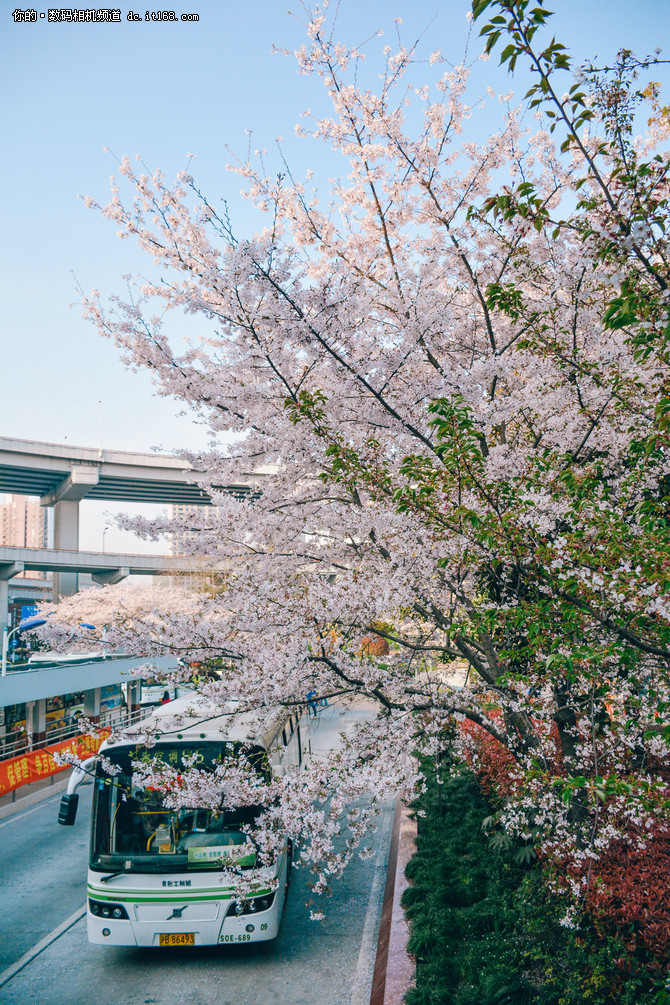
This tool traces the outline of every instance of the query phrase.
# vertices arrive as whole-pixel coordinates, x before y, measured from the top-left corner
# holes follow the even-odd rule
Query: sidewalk
[[[372,983],[370,1005],[402,1005],[404,995],[413,986],[416,970],[415,960],[407,954],[409,930],[400,901],[408,882],[405,876],[405,867],[414,853],[417,825],[409,809],[398,800],[396,804],[391,839]],[[341,715],[338,706],[318,706],[317,717],[310,719],[310,725],[312,756],[319,757],[322,751],[338,749],[341,745],[338,734],[346,731],[348,714]],[[376,714],[376,706],[370,702],[370,718]],[[358,705],[356,712],[357,721],[361,719],[361,709]]]
[[[417,823],[410,810],[398,800],[396,807],[377,951],[370,1001],[370,1005],[402,1005],[404,995],[414,985],[416,973],[416,961],[407,951],[409,928],[401,903],[402,894],[409,884],[405,876],[405,869],[416,848]]]

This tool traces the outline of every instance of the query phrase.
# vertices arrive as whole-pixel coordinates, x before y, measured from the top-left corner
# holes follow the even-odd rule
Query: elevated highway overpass
[[[6,624],[7,581],[27,569],[48,569],[54,573],[53,600],[78,592],[78,573],[91,572],[97,583],[112,583],[130,574],[180,572],[193,570],[180,567],[179,561],[170,557],[157,558],[153,568],[149,556],[114,556],[103,553],[79,553],[79,505],[84,499],[167,505],[210,506],[213,500],[201,484],[203,476],[184,461],[172,455],[92,448],[0,437],[0,492],[40,497],[41,505],[53,508],[54,542],[49,554],[20,556],[16,549],[4,550],[0,562],[0,623]],[[260,494],[263,479],[270,472],[261,470],[249,474],[243,482],[216,487],[217,491],[228,493],[240,499]]]
[[[115,584],[130,575],[171,575],[194,573],[198,571],[198,565],[196,560],[179,556],[164,556],[106,553],[0,546],[0,579],[8,580],[26,571],[53,571],[59,573],[87,573],[92,575],[93,581],[101,585]]]
[[[198,573],[198,561],[178,556],[131,555],[79,551],[79,505],[84,500],[190,506],[211,506],[213,500],[201,485],[202,475],[182,460],[170,455],[99,449],[0,437],[0,492],[39,497],[41,504],[53,508],[54,539],[53,548],[0,547],[0,629],[7,625],[9,582],[30,570],[45,570],[53,572],[54,600],[77,592],[79,574],[89,573],[98,584],[114,584],[129,575],[161,575]],[[0,678],[0,708],[24,703],[36,736],[43,735],[46,701],[53,696],[82,691],[86,694],[87,715],[99,712],[100,687],[131,680],[130,671],[145,660],[133,657],[117,658],[89,663],[23,670]],[[264,471],[252,473],[242,482],[216,488],[239,498],[260,494]],[[166,668],[171,658],[154,661]]]
[[[211,498],[201,485],[202,475],[183,460],[171,455],[100,449],[0,437],[0,492],[39,496],[42,504],[55,507],[62,502],[78,502],[83,499],[182,505],[211,505]],[[216,487],[220,491],[242,497],[259,490],[265,471],[249,473],[244,482]]]

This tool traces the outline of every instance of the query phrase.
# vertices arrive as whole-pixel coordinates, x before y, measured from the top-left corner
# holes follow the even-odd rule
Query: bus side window
[[[286,732],[286,728],[282,729],[282,738],[283,746],[286,747],[288,742]]]

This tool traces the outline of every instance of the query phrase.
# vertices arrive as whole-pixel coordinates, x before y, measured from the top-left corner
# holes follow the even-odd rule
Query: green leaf
[[[489,37],[486,44],[485,51],[490,54],[491,51],[500,37],[501,33],[500,31],[494,31]]]
[[[517,50],[517,46],[510,42],[503,50],[501,54],[500,60],[500,64],[506,62]]]
[[[535,851],[531,845],[524,845],[515,853],[515,862],[520,865],[524,865],[528,864],[536,858]]]
[[[474,20],[477,20],[490,4],[493,0],[473,0],[472,7],[473,16]]]

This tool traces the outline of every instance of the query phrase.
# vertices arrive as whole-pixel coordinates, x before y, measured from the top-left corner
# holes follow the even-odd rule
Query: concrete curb
[[[414,957],[408,954],[409,926],[401,902],[402,894],[409,884],[404,870],[416,851],[417,823],[409,808],[403,805],[401,809],[397,858],[386,979],[384,1005],[401,1005],[404,996],[410,988],[414,986],[416,973],[416,962]]]
[[[407,952],[409,929],[401,904],[402,893],[408,885],[404,869],[414,853],[417,828],[416,820],[411,817],[411,811],[398,800],[396,806],[389,855],[389,860],[370,1001],[370,1005],[402,1005],[404,995],[414,985],[416,970],[415,960]]]

